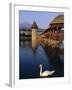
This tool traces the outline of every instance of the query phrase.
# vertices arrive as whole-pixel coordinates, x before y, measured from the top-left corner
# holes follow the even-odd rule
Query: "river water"
[[[52,71],[53,70],[56,72],[50,76],[46,77],[47,78],[51,78],[56,77],[54,78],[59,77],[64,77],[64,55],[62,51],[63,50],[61,50],[58,48],[54,48],[47,46],[45,47],[40,44],[37,44],[33,49],[32,47],[32,43],[33,42],[29,41],[25,40],[27,41],[22,41],[20,42],[19,55],[19,79],[26,79],[37,78],[41,78],[40,75],[40,69],[39,65],[42,64],[43,68],[42,68],[43,70],[42,71],[48,70]]]

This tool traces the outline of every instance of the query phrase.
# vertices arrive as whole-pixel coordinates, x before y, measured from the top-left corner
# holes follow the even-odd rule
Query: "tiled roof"
[[[60,23],[64,23],[64,15],[60,15],[56,17],[51,23],[52,24]]]

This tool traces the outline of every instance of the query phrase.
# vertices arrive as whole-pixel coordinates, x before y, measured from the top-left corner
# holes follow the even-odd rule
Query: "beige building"
[[[32,47],[35,48],[37,44],[37,40],[38,32],[38,27],[35,21],[34,21],[32,25]]]

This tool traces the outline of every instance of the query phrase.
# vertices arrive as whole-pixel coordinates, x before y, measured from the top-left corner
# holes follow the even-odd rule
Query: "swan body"
[[[47,70],[42,72],[42,64],[40,64],[40,75],[41,77],[45,77],[51,75],[55,72],[54,70],[52,71]]]

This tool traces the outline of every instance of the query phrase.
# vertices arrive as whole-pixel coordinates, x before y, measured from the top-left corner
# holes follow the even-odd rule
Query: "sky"
[[[38,11],[30,11],[20,10],[19,13],[19,21],[20,25],[22,23],[27,23],[32,24],[35,20],[39,28],[43,29],[47,29],[49,26],[49,25],[56,16],[60,15],[64,15],[64,13],[62,12],[52,12]]]

